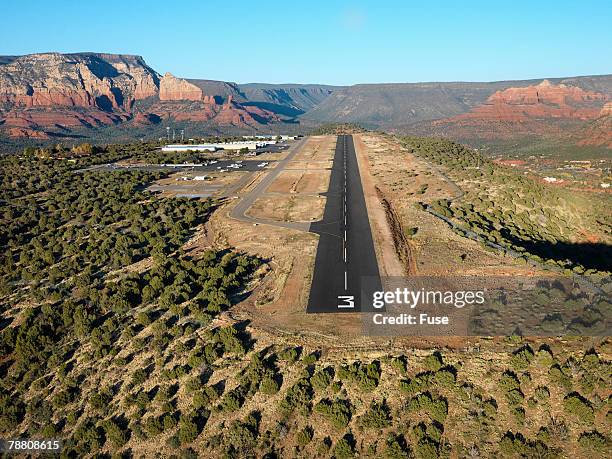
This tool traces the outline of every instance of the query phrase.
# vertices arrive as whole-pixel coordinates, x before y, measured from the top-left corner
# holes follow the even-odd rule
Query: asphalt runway
[[[360,312],[373,311],[371,303],[373,291],[382,289],[374,245],[352,136],[342,135],[338,137],[328,192],[324,194],[327,198],[323,219],[310,225],[310,231],[320,235],[317,251],[307,311],[309,313],[346,312]]]

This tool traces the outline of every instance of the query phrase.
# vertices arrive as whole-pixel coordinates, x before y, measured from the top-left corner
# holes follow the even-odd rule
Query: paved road
[[[310,313],[371,311],[372,290],[382,290],[372,235],[352,136],[344,135],[338,137],[323,220],[310,224],[310,231],[320,234],[307,312]],[[364,278],[368,278],[367,287]]]
[[[251,217],[246,215],[245,213],[261,195],[265,192],[268,187],[293,158],[305,143],[306,139],[304,138],[291,147],[286,158],[277,162],[275,168],[270,170],[266,176],[258,183],[252,191],[242,198],[240,202],[232,209],[230,216],[235,219],[242,221],[260,224],[267,224],[275,226],[283,227],[305,231],[309,231],[310,223],[294,222],[285,222]]]

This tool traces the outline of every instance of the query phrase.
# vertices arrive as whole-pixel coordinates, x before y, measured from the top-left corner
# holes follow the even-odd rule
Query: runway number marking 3
[[[338,295],[338,300],[342,303],[337,305],[338,310],[339,309],[345,309],[354,308],[354,296],[348,295]]]

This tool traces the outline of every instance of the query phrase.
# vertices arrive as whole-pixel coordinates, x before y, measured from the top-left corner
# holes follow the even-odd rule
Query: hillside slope
[[[303,85],[295,84],[279,84],[279,85],[259,83],[243,84],[238,87],[250,105],[255,105],[263,108],[292,116],[300,115],[314,108],[326,99],[334,92],[343,89],[342,87],[325,85],[307,84]]]
[[[406,125],[401,128],[407,132],[445,137],[469,143],[478,143],[494,141],[522,140],[526,138],[570,141],[582,145],[609,146],[609,134],[605,132],[609,122],[605,120],[610,117],[609,102],[612,96],[609,77],[585,77],[585,84],[579,86],[581,78],[567,79],[574,84],[562,82],[556,83],[546,80],[527,86],[514,86],[494,92],[482,103],[472,108],[468,112],[436,120],[430,120]],[[600,88],[603,92],[587,88]]]
[[[304,115],[306,118],[320,122],[354,122],[373,127],[395,128],[408,126],[414,123],[431,120],[448,118],[463,114],[487,102],[488,98],[498,91],[502,91],[511,88],[523,88],[539,84],[544,80],[521,80],[484,83],[456,82],[446,83],[412,83],[356,85],[336,90],[327,98]],[[552,78],[547,81],[554,85],[562,84],[579,88],[586,91],[603,94],[609,98],[612,94],[612,75],[563,78]],[[600,99],[599,109],[603,104],[604,99]]]
[[[488,83],[425,83],[419,84],[401,83],[399,84],[373,84],[355,85],[336,91],[306,114],[306,118],[322,122],[355,122],[370,126],[390,126],[451,116],[466,112],[471,108],[485,101],[488,96],[497,89],[506,86],[502,84]]]

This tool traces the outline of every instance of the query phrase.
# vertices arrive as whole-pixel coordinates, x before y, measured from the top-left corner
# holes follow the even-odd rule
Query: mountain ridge
[[[610,124],[604,119],[611,115],[602,108],[612,97],[612,74],[485,82],[366,83],[347,86],[316,84],[239,83],[206,79],[181,78],[168,73],[162,75],[149,66],[141,55],[85,52],[67,54],[51,52],[14,56],[0,56],[0,135],[17,138],[50,139],[57,137],[90,136],[101,130],[112,137],[116,128],[128,136],[132,126],[141,136],[162,132],[162,125],[185,124],[194,135],[211,132],[302,131],[316,125],[329,122],[357,123],[370,128],[444,136],[455,139],[506,135],[509,128],[502,123],[522,123],[512,127],[518,133],[557,135],[567,127],[559,125],[560,120],[570,120],[572,133],[581,143],[608,142],[605,130]],[[533,105],[541,91],[552,93],[553,99]],[[584,100],[572,99],[571,94],[588,94]]]

